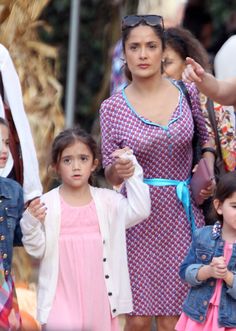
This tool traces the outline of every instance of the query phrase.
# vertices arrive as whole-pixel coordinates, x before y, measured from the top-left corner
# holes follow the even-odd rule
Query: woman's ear
[[[222,215],[222,204],[219,199],[214,199],[213,201],[213,205],[217,213],[217,214]]]

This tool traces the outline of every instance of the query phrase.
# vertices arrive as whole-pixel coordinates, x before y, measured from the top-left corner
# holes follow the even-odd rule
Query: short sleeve
[[[102,160],[103,166],[104,168],[110,164],[111,164],[113,160],[111,155],[115,150],[120,148],[117,141],[116,136],[113,117],[113,112],[116,111],[114,104],[109,98],[102,103],[99,113],[100,115],[101,139],[101,144]]]
[[[194,125],[196,125],[199,136],[201,146],[202,146],[209,141],[209,134],[206,126],[206,122],[202,112],[201,109],[199,93],[194,83],[190,84],[185,83],[189,93],[191,99],[192,109],[192,114],[194,121]]]

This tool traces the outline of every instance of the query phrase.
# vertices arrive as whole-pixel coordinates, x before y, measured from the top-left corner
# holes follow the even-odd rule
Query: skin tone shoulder
[[[197,86],[200,91],[212,99],[221,104],[228,105],[233,105],[236,110],[236,77],[226,80],[218,80],[212,75],[208,73],[196,62],[191,58],[186,58],[186,67],[183,73],[183,79],[187,82],[194,82]]]

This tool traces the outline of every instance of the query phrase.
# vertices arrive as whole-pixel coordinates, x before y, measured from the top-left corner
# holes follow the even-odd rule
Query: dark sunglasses
[[[135,27],[138,25],[142,22],[143,22],[147,25],[153,27],[159,26],[160,25],[164,31],[164,24],[163,17],[158,15],[127,15],[129,16],[125,16],[122,20],[122,31],[123,31],[128,28]]]

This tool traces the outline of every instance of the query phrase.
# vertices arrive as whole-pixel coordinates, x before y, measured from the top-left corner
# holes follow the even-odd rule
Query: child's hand
[[[134,173],[135,168],[133,163],[131,160],[127,159],[121,157],[121,155],[125,153],[129,153],[132,154],[132,150],[130,148],[126,147],[122,149],[119,149],[113,152],[112,155],[115,159],[115,160],[113,164],[116,172],[120,179],[121,178],[123,180],[130,178]]]
[[[228,269],[227,268],[226,262],[224,257],[222,256],[218,257],[214,257],[211,262],[210,265],[210,269],[211,277],[213,277],[217,279],[222,279],[226,277]]]
[[[41,222],[44,222],[46,214],[46,208],[45,204],[40,201],[40,198],[35,198],[37,199],[32,200],[29,205],[27,209],[31,215],[37,219]]]

